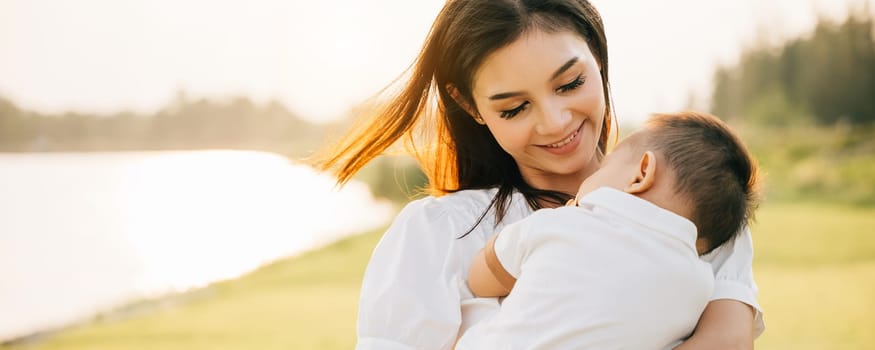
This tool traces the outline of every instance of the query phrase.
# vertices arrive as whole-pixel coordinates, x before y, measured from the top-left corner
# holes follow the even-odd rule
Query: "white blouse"
[[[498,298],[475,298],[466,285],[468,268],[474,255],[494,233],[532,213],[522,194],[514,193],[503,221],[496,226],[492,209],[466,237],[459,238],[473,226],[494,197],[496,189],[486,190],[467,190],[440,197],[428,197],[411,202],[402,210],[376,247],[366,270],[362,287],[357,323],[358,341],[356,349],[452,349],[458,337],[472,325],[499,310]],[[752,266],[753,247],[749,230],[745,229],[742,233],[701,258],[712,265],[715,277],[714,293],[710,299],[735,299],[756,308],[755,335],[759,335],[764,328],[761,311],[756,299],[757,288],[753,279]]]

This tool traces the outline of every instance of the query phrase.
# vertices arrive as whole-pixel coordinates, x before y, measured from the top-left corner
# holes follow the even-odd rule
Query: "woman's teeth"
[[[570,143],[579,132],[579,131],[580,130],[576,131],[566,139],[562,141],[553,144],[547,145],[546,146],[546,147],[553,148],[558,148]]]

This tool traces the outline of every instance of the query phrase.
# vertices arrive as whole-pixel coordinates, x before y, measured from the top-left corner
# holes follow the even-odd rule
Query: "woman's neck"
[[[547,173],[533,169],[520,169],[524,179],[530,186],[542,190],[558,191],[566,194],[572,197],[576,195],[582,182],[589,176],[597,170],[600,163],[595,157],[593,162],[579,171],[574,173],[566,174]],[[540,207],[551,208],[561,206],[562,204],[539,200]]]

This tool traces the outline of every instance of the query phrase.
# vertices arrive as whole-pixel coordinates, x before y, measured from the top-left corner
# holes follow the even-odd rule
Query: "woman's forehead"
[[[479,94],[485,95],[523,88],[534,82],[548,83],[555,72],[570,60],[575,59],[577,64],[596,65],[595,59],[585,39],[578,34],[570,31],[564,31],[552,33],[538,29],[534,29],[522,35],[513,42],[499,49],[487,56],[474,75],[473,90]]]

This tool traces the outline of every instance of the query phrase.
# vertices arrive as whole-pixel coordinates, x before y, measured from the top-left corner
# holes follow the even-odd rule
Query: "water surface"
[[[393,212],[388,204],[375,201],[364,184],[354,182],[337,191],[332,179],[306,167],[289,163],[285,158],[268,153],[229,151],[203,151],[199,152],[174,152],[59,154],[0,154],[0,337],[1,341],[64,325],[138,299],[201,286],[219,280],[236,277],[270,261],[319,246],[343,236],[384,225]]]

